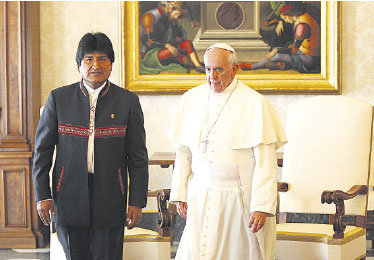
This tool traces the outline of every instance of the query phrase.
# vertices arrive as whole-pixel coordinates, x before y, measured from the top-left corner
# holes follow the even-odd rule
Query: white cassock
[[[174,124],[170,134],[172,140],[178,144],[175,166],[172,180],[170,201],[180,201],[187,202],[188,208],[186,225],[177,251],[176,260],[229,260],[233,259],[238,260],[262,260],[274,259],[275,239],[275,217],[277,189],[276,170],[276,150],[287,141],[280,121],[275,111],[266,98],[242,83],[235,78],[231,84],[221,93],[211,92],[208,84],[201,85],[192,89],[184,94],[181,99]],[[264,226],[256,235],[248,227],[250,212],[259,211],[269,213]],[[204,153],[204,141],[207,133],[213,124],[208,137],[208,144]]]

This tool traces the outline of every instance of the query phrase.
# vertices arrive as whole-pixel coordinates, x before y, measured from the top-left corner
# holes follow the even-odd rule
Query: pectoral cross
[[[208,137],[207,135],[204,140],[201,141],[202,145],[202,153],[206,153],[207,151],[207,146],[209,142]]]

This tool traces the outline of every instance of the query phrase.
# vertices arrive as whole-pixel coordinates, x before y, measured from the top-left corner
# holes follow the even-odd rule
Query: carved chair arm
[[[336,207],[336,212],[334,216],[334,233],[333,238],[339,239],[344,238],[344,232],[346,225],[342,223],[342,218],[345,213],[345,209],[344,200],[348,200],[353,198],[359,195],[366,195],[368,192],[368,187],[365,185],[355,185],[346,192],[339,190],[329,191],[327,190],[322,192],[321,197],[321,204],[327,203],[328,204],[334,203]]]
[[[354,185],[353,187],[346,192],[340,191],[342,190],[326,191],[328,190],[322,192],[321,199],[321,204],[326,203],[331,204],[333,201],[336,205],[335,201],[337,201],[341,198],[344,200],[348,200],[357,196],[358,195],[363,195],[367,194],[368,190],[368,189],[366,185]]]
[[[159,231],[160,235],[164,237],[171,236],[172,234],[172,230],[174,226],[175,217],[172,211],[169,207],[169,203],[168,203],[170,196],[170,189],[165,189],[157,191],[157,200],[158,210],[161,220],[158,220],[157,226],[158,226]]]

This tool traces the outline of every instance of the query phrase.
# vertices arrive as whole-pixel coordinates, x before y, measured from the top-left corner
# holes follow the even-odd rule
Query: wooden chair
[[[170,189],[165,189],[153,192],[149,192],[148,197],[157,197],[157,203],[160,219],[157,224],[159,232],[136,227],[130,230],[125,230],[123,254],[125,260],[146,260],[150,259],[161,260],[170,260],[171,251],[170,246],[173,233],[173,228],[175,219],[175,215],[169,207],[168,203],[170,195]]]
[[[366,257],[366,237],[365,222],[368,192],[368,181],[370,174],[372,151],[372,141],[373,109],[370,104],[356,99],[340,96],[320,96],[301,100],[289,106],[287,118],[286,132],[289,141],[284,150],[282,182],[278,184],[279,196],[279,222],[277,230],[276,259],[284,260],[303,259],[361,259]],[[297,223],[287,223],[287,216],[289,212],[296,213],[329,214],[333,223],[329,224]],[[345,225],[345,216],[352,216],[356,225]]]
[[[176,210],[175,205],[168,203],[170,195],[170,189],[164,189],[151,192],[148,193],[148,197],[157,197],[157,206],[160,219],[157,221],[158,232],[137,228],[125,232],[124,247],[124,259],[129,260],[155,259],[156,260],[170,260],[171,254],[170,246],[173,244],[174,229],[176,216]],[[167,168],[171,165],[174,165],[175,157],[175,153],[161,152],[156,152],[149,160],[149,165],[159,165],[163,168]]]

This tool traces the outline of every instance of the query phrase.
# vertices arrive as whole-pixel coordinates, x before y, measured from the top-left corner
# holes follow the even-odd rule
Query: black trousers
[[[58,238],[63,248],[67,260],[122,260],[123,254],[124,227],[112,229],[99,229],[92,226],[67,226],[56,224],[56,230]],[[90,208],[91,218],[92,216],[92,204],[94,176],[92,174],[88,174]]]

